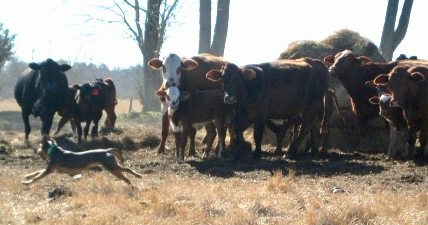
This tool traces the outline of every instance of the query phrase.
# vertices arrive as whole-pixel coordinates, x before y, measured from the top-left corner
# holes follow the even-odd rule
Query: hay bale
[[[313,58],[322,59],[328,55],[333,55],[339,52],[347,49],[352,50],[355,54],[359,56],[363,55],[369,57],[372,61],[385,62],[384,58],[381,54],[377,46],[372,42],[368,39],[363,37],[357,32],[347,29],[343,29],[333,33],[323,40],[319,41],[309,40],[296,41],[292,42],[288,45],[287,49],[280,54],[279,59],[294,59],[304,57],[309,57]]]

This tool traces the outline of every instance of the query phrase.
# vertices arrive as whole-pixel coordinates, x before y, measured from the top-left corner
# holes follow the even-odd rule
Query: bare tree
[[[159,57],[159,53],[165,40],[166,31],[175,15],[174,12],[177,7],[179,0],[146,0],[146,6],[142,7],[139,0],[135,0],[132,2],[128,0],[113,0],[113,6],[98,6],[103,10],[111,12],[116,16],[117,20],[108,20],[101,18],[95,19],[101,21],[111,23],[116,23],[123,24],[129,32],[129,37],[133,39],[137,45],[143,57],[143,76],[140,94],[139,95],[143,104],[143,111],[160,110],[160,105],[159,100],[155,97],[155,93],[162,82],[161,77],[158,72],[148,69],[147,63],[150,59]],[[91,15],[89,20],[94,20]]]
[[[214,35],[211,43],[211,0],[200,0],[200,17],[199,48],[198,53],[208,53],[219,56],[223,56],[224,52],[227,35],[228,28],[229,12],[230,0],[218,0],[217,5],[217,11],[216,22],[214,30]]]
[[[413,0],[405,0],[402,9],[401,14],[397,28],[395,30],[395,26],[398,9],[399,0],[389,0],[387,8],[386,13],[385,21],[381,38],[380,49],[386,60],[392,60],[392,57],[395,50],[404,38],[406,34],[410,18],[411,10],[412,10]]]

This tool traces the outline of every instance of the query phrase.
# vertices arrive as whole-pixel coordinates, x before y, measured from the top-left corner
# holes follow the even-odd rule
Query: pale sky
[[[290,42],[298,40],[320,40],[340,29],[346,28],[356,31],[379,46],[388,0],[327,0],[323,1],[311,0],[265,0],[261,1],[245,0],[231,0],[229,26],[225,52],[226,59],[239,65],[275,60]],[[86,23],[82,14],[90,14],[97,18],[108,14],[92,6],[109,0],[87,0],[83,1],[73,0],[2,0],[0,10],[0,22],[13,33],[17,33],[14,50],[17,57],[26,62],[42,61],[49,57],[55,60],[64,59],[72,62],[91,62],[97,64],[105,63],[111,69],[115,67],[125,68],[142,63],[142,56],[136,44],[130,39],[125,38],[125,26],[95,22]],[[190,57],[197,54],[199,25],[199,0],[186,0],[181,3],[176,23],[167,33],[168,37],[161,52],[161,56],[174,52],[181,56]],[[395,52],[394,58],[403,53],[409,56],[414,55],[428,60],[427,21],[428,0],[415,0],[406,37]]]

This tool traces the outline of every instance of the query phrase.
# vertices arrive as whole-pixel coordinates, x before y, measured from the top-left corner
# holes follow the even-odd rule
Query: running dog
[[[79,173],[83,170],[95,167],[101,165],[115,176],[128,184],[132,183],[120,172],[128,172],[139,178],[143,177],[131,169],[121,166],[118,161],[123,165],[123,158],[119,150],[114,148],[90,150],[81,152],[74,152],[63,149],[57,146],[54,140],[45,135],[43,136],[41,145],[37,152],[43,159],[49,158],[48,166],[44,169],[28,174],[23,178],[27,179],[21,183],[26,184],[30,184],[48,175],[56,170],[61,173],[65,173],[70,175],[74,175]]]

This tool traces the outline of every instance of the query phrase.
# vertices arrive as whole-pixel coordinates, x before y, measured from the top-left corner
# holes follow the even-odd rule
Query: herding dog
[[[131,169],[121,166],[118,162],[123,163],[123,159],[121,153],[116,148],[90,150],[81,152],[72,152],[57,146],[54,140],[50,139],[46,134],[42,139],[41,147],[40,147],[37,152],[43,159],[49,158],[49,162],[46,168],[26,175],[25,178],[26,180],[21,183],[26,184],[30,184],[48,175],[56,170],[61,173],[65,173],[70,175],[74,175],[79,173],[83,170],[95,167],[101,165],[115,176],[128,184],[132,183],[120,172],[128,172],[139,178],[143,177]]]

